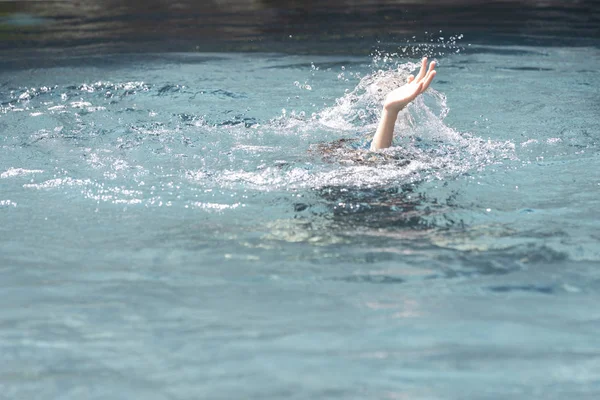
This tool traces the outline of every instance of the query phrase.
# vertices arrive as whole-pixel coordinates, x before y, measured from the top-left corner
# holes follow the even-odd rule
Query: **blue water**
[[[375,129],[382,96],[416,67],[417,60],[400,55],[342,56],[297,56],[277,54],[158,54],[68,58],[55,68],[5,67],[0,74],[0,399],[508,399],[597,399],[600,394],[600,114],[599,48],[467,46],[461,52],[423,50],[439,61],[438,74],[430,90],[400,115],[394,148],[377,154],[358,149]]]

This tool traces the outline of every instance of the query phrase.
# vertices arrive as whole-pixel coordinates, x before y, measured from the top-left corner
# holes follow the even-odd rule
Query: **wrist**
[[[383,107],[382,113],[382,117],[388,119],[396,119],[399,113],[402,109],[400,107],[400,109],[386,105],[386,106]]]
[[[387,114],[389,116],[393,116],[395,119],[399,113],[403,108],[403,107],[398,108],[391,105],[387,105],[387,104],[383,106],[383,114]]]

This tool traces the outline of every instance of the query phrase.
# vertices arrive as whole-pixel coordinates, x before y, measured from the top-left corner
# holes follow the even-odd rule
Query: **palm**
[[[394,90],[387,95],[384,105],[385,109],[396,113],[403,109],[407,105],[428,88],[436,73],[435,68],[435,61],[430,63],[427,70],[427,58],[423,58],[421,68],[419,73],[416,78],[412,75],[409,76],[406,84]]]

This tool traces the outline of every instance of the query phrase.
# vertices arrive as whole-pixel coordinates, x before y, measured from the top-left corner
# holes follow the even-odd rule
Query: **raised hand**
[[[387,148],[391,146],[393,138],[394,128],[398,113],[419,95],[428,88],[436,74],[435,68],[436,63],[432,61],[427,69],[427,57],[422,60],[421,68],[417,76],[410,75],[407,80],[406,84],[390,92],[385,99],[381,119],[371,144],[371,151]]]
[[[420,94],[424,92],[428,88],[436,74],[435,68],[436,64],[433,60],[427,69],[427,59],[425,56],[422,60],[421,68],[417,77],[410,75],[407,80],[406,84],[394,90],[387,95],[384,103],[384,107],[387,111],[397,113],[412,101]]]

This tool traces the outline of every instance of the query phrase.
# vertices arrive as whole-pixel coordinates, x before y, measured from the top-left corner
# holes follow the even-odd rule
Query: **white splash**
[[[0,174],[0,178],[4,179],[13,177],[30,175],[33,174],[41,173],[45,172],[42,170],[32,169],[32,170],[20,168],[10,168],[4,172]]]

